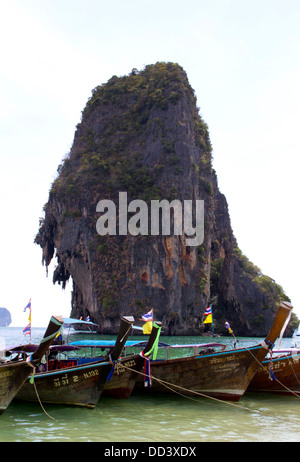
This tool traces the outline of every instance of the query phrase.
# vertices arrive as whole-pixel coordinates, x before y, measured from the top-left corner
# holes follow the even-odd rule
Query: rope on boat
[[[191,390],[185,388],[165,381],[157,378],[152,375],[151,378],[170,390],[171,391],[185,398],[193,401],[199,403],[199,400],[197,400],[192,397],[186,395],[183,392],[194,394],[201,397],[210,399],[210,400],[214,401],[244,410],[252,412],[256,412],[268,417],[273,417],[272,415],[257,409],[253,409],[228,401],[223,400],[219,398],[213,397],[197,391]],[[129,370],[137,373],[138,374],[143,375],[143,373],[137,371],[124,365],[121,365]],[[277,416],[275,417],[286,422],[287,420]],[[172,387],[178,388],[181,392],[173,389]]]
[[[35,382],[34,377],[35,368],[35,364],[32,361],[30,355],[28,362],[27,360],[28,364],[32,367],[32,375],[30,379],[30,383],[33,385],[35,390],[36,396],[41,407],[43,411],[50,419],[55,420],[55,419],[48,414],[43,406],[43,405],[40,399]]]
[[[294,375],[298,383],[300,384],[300,382],[297,375],[294,370],[292,363],[290,360],[290,358],[286,355],[283,356],[288,360],[288,361]],[[298,394],[297,395],[298,397]]]
[[[127,336],[130,331],[132,327],[132,325],[130,324],[127,330],[124,335],[120,340],[121,344],[123,342],[125,337]]]
[[[41,407],[43,411],[50,419],[55,420],[55,419],[46,412],[45,408],[44,408],[39,396],[36,386],[35,382],[33,379],[33,384],[36,394],[38,400]]]
[[[268,371],[268,370],[256,357],[252,352],[251,350],[246,347],[244,347],[253,357],[266,372],[269,373],[269,377],[271,375],[270,379],[272,380],[276,380],[279,384],[291,394],[299,398],[300,398],[300,395],[292,390],[290,389],[279,380],[276,378],[272,370]],[[291,367],[294,374],[297,379],[298,382],[300,383],[296,374],[295,373],[289,358],[288,358],[286,354],[285,357],[288,359],[290,367]],[[272,350],[271,352],[270,367],[272,367]]]
[[[209,399],[214,401],[244,410],[252,412],[257,412],[265,416],[269,417],[273,417],[272,415],[257,409],[252,409],[245,406],[228,401],[223,400],[219,398],[213,397],[203,393],[196,391],[187,389],[178,385],[167,382],[161,379],[159,379],[151,375],[149,378],[153,379],[171,391],[185,398],[193,401],[199,403],[199,401],[183,393],[185,392]],[[122,367],[138,374],[144,376],[144,373],[135,370],[129,367],[122,364]],[[287,422],[287,420],[277,415],[276,418],[281,420]],[[176,390],[172,387],[174,387],[181,391]],[[255,359],[259,362],[257,358]],[[267,369],[266,370],[268,373]],[[298,396],[300,395],[295,395]]]

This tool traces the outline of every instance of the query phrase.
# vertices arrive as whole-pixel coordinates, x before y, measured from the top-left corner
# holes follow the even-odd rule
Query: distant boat
[[[73,328],[76,333],[78,333],[78,331],[82,331],[86,333],[89,332],[96,332],[99,325],[95,323],[90,321],[86,320],[71,318],[63,318],[64,323],[63,325],[64,329],[69,329]]]
[[[5,360],[1,361],[0,366],[0,414],[2,414],[6,409],[26,380],[32,373],[36,364],[40,361],[48,349],[62,325],[63,321],[61,317],[56,317],[52,316],[45,334],[38,347],[36,347],[34,353],[25,360]]]

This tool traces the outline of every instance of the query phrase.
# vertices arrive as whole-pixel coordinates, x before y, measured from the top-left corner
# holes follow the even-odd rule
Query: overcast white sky
[[[27,325],[27,315],[22,311],[31,296],[32,300],[32,323],[33,327],[46,326],[51,314],[69,315],[71,282],[64,293],[59,286],[53,286],[51,269],[48,278],[41,264],[42,250],[33,243],[39,220],[58,166],[71,147],[76,126],[92,89],[115,75],[126,75],[134,68],[141,69],[146,65],[160,61],[176,61],[186,70],[190,82],[195,91],[200,112],[209,127],[214,159],[213,164],[217,174],[220,188],[227,198],[234,233],[242,252],[266,274],[276,280],[290,297],[296,313],[300,316],[299,274],[299,212],[300,32],[300,0],[151,0],[116,0],[112,2],[101,0],[0,0],[0,35],[1,45],[0,68],[0,203],[1,218],[0,235],[1,262],[0,267],[0,306],[11,310],[14,326]]]

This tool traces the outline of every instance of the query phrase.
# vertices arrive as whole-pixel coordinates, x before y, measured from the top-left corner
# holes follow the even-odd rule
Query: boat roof
[[[73,346],[84,347],[97,347],[104,348],[113,347],[115,344],[115,340],[80,340],[69,343]],[[182,348],[211,347],[224,346],[223,344],[217,343],[206,343],[202,344],[198,343],[192,344],[179,344],[173,345],[159,341],[158,346],[162,348]],[[130,340],[125,342],[125,347],[135,346],[136,347],[144,347],[147,345],[147,341]]]
[[[80,340],[61,345],[50,345],[50,351],[71,351],[78,350],[82,348],[103,348],[101,349],[114,348],[116,340],[88,340]],[[190,348],[199,348],[220,347],[224,347],[224,344],[214,343],[206,343],[202,344],[198,343],[188,344],[177,344],[173,345],[163,342],[159,342],[158,345],[159,348],[167,349]],[[35,344],[24,344],[26,345],[11,346],[6,348],[6,352],[15,353],[20,352],[31,353],[35,351],[39,346]],[[125,347],[145,348],[147,344],[147,341],[127,340],[125,344]]]
[[[80,347],[94,347],[105,348],[114,347],[115,345],[116,340],[79,340],[77,341],[71,342],[70,345]],[[147,345],[147,341],[141,341],[133,340],[129,341],[127,340],[125,344],[125,347],[135,346],[140,347],[144,347]],[[159,342],[158,346],[164,347],[168,347],[169,345],[165,343]]]
[[[25,345],[11,346],[6,348],[6,351],[11,353],[15,353],[20,352],[30,353],[34,352],[38,348],[38,344],[27,344]],[[54,350],[61,351],[71,351],[80,349],[81,348],[68,344],[64,344],[62,345],[52,345],[48,348],[52,351],[56,351]]]
[[[300,353],[300,348],[296,347],[291,347],[293,348],[281,348],[277,350],[272,350],[272,353],[276,354],[283,353]]]

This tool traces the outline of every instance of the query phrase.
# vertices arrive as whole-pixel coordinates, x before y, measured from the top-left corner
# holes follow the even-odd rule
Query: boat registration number
[[[95,376],[99,375],[99,371],[96,369],[94,370],[93,370],[83,374],[85,379]]]
[[[77,375],[70,377],[66,374],[65,375],[59,378],[54,379],[54,387],[58,387],[62,386],[69,385],[69,382],[75,383],[79,381],[79,376]],[[88,379],[91,377],[93,377],[99,375],[99,373],[98,369],[94,369],[96,370],[92,370],[83,374],[84,379]]]
[[[119,375],[121,373],[125,372],[127,367],[128,368],[135,366],[136,364],[135,360],[131,360],[121,364],[123,363],[118,363],[115,368],[115,373]]]

